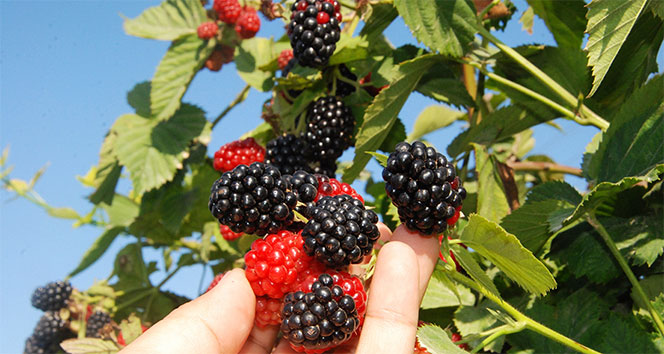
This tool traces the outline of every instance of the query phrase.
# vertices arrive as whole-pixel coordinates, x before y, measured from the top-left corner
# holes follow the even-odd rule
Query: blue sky
[[[35,188],[51,205],[72,207],[80,213],[88,212],[91,206],[85,198],[91,191],[83,187],[74,176],[84,174],[97,162],[99,149],[104,135],[117,117],[133,110],[126,104],[126,92],[139,82],[149,80],[168,46],[167,42],[141,39],[124,35],[120,13],[133,18],[147,7],[157,5],[160,1],[51,1],[31,2],[2,0],[0,4],[0,148],[10,147],[9,164],[14,165],[13,178],[29,179],[40,167],[49,166]],[[42,312],[31,307],[29,298],[35,287],[62,278],[76,266],[80,257],[99,234],[99,229],[91,227],[72,228],[71,221],[51,218],[40,208],[22,199],[12,200],[12,195],[2,190],[0,194],[0,326],[0,352],[15,353],[22,352],[25,338],[29,336]],[[202,106],[210,118],[219,114],[244,85],[232,64],[224,67],[220,73],[202,72],[196,77],[184,100]],[[564,132],[559,132],[549,127],[537,127],[535,153],[546,153],[565,165],[580,166],[582,150],[598,130],[559,120]],[[227,116],[213,134],[209,153],[260,123],[260,108],[267,95],[252,91],[247,102]],[[74,287],[85,289],[96,279],[106,278],[111,273],[114,254],[131,239],[125,238],[116,241],[96,264],[72,280]],[[529,43],[552,43],[552,39],[540,21],[536,22],[534,35],[528,35],[515,20],[501,37],[510,45]],[[192,267],[179,273],[169,283],[168,289],[190,297],[198,295],[202,267]],[[400,114],[408,130],[422,109],[435,102],[414,94]],[[397,21],[386,32],[395,45],[415,42],[401,21]],[[443,149],[460,130],[460,124],[430,135],[428,139]],[[284,31],[278,22],[269,24],[264,20],[259,36],[280,36]],[[523,1],[516,1],[520,11],[527,9]],[[213,276],[208,272],[204,281],[208,282]],[[342,159],[349,160],[352,156],[348,152]]]

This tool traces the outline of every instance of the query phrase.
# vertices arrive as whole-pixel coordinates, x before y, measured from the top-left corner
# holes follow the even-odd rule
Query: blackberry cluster
[[[348,195],[341,195],[332,197],[325,197],[316,202],[315,206],[309,207],[307,213],[309,220],[301,233],[304,241],[304,251],[310,256],[315,256],[317,260],[332,268],[339,268],[354,263],[360,263],[363,257],[371,252],[374,244],[380,235],[377,225],[378,217],[375,212],[365,209],[361,201]]]
[[[336,90],[336,95],[343,97],[347,96],[351,94],[356,91],[356,87],[350,83],[337,79],[335,80]],[[351,81],[357,81],[358,79],[356,75],[351,72],[349,68],[345,65],[341,64],[338,68],[340,74],[345,78]],[[331,92],[333,89],[333,85],[331,81],[328,85],[328,88]]]
[[[316,159],[324,161],[333,161],[340,157],[347,148],[353,145],[353,133],[355,125],[355,119],[350,109],[339,98],[332,96],[328,96],[320,98],[312,104],[307,115],[308,123],[306,135],[306,139],[309,144]]]
[[[269,141],[266,146],[265,159],[265,163],[275,166],[283,174],[292,174],[296,171],[300,170],[307,171],[312,171],[310,164],[312,160],[312,152],[306,140],[301,137],[298,137],[292,134],[286,134]]]
[[[105,325],[111,323],[111,318],[109,314],[105,312],[101,311],[96,311],[86,320],[86,337],[98,338],[102,337],[100,332]]]
[[[294,55],[298,60],[301,65],[312,67],[318,67],[326,65],[336,48],[336,44],[340,38],[340,26],[341,16],[339,12],[339,5],[337,1],[309,0],[302,0],[295,2],[292,6],[292,14],[291,21],[287,29]]]
[[[49,282],[46,286],[37,288],[33,293],[31,299],[32,306],[43,311],[56,311],[66,306],[66,303],[72,292],[71,284],[67,281],[60,281],[56,282]]]
[[[466,194],[465,189],[461,186],[453,165],[441,154],[431,147],[427,147],[421,142],[408,143],[404,142],[397,144],[395,151],[390,154],[382,176],[386,183],[386,191],[392,202],[397,207],[400,219],[409,229],[418,231],[424,235],[440,234],[448,227],[448,220],[453,219],[459,211]]]
[[[287,178],[283,177],[276,167],[260,162],[254,162],[250,166],[240,165],[229,172],[225,172],[212,186],[208,206],[213,216],[236,232],[240,232],[262,236],[268,233],[275,233],[293,223],[294,216],[293,211],[297,203],[296,194],[290,191],[290,183]]]
[[[310,350],[324,349],[340,345],[350,339],[353,333],[360,325],[360,321],[355,301],[351,296],[345,293],[341,286],[335,284],[333,277],[328,274],[322,274],[312,285],[309,292],[298,291],[285,296],[281,315],[282,319],[281,330],[293,346],[303,347],[305,351]]]
[[[61,318],[57,312],[51,311],[47,311],[39,320],[31,336],[26,340],[25,353],[51,353],[59,351],[59,344],[67,335],[66,327],[66,322]]]

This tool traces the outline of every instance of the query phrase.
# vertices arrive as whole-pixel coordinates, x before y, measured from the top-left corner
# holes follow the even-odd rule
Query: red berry
[[[126,344],[121,331],[119,331],[117,335],[117,343],[121,345],[121,346],[125,346]],[[147,326],[146,328],[143,324],[141,324],[141,328],[143,333],[147,330]]]
[[[300,11],[304,11],[308,6],[307,2],[303,0],[301,1],[299,1],[297,5],[297,10]]]
[[[452,342],[457,342],[463,339],[461,335],[457,333],[453,333],[451,338],[452,340]],[[458,345],[459,348],[466,350],[470,350],[470,349],[467,343],[462,344]]]
[[[287,50],[283,50],[280,54],[278,58],[278,63],[280,70],[282,70],[287,66],[290,61],[294,57],[292,48]]]
[[[205,22],[198,26],[197,31],[198,37],[205,40],[208,40],[216,36],[216,35],[218,31],[218,25],[214,22],[209,21],[211,22]]]
[[[239,238],[245,234],[241,233],[236,233],[231,230],[227,225],[220,224],[220,232],[223,238],[228,241],[233,241]]]
[[[461,271],[462,269],[452,251],[450,250],[449,255],[450,253],[450,257],[454,263],[457,271]],[[439,251],[439,257],[443,262],[447,262],[443,256],[441,251]],[[444,235],[440,235],[438,239],[439,241],[439,248],[442,243]],[[461,244],[464,248],[468,248],[465,245]],[[448,235],[448,239],[451,239],[450,235],[449,237]]]
[[[447,224],[451,227],[455,225],[458,220],[460,216],[460,213],[462,206],[457,206],[459,207],[455,208],[455,215],[447,220]]]
[[[239,36],[244,39],[248,39],[254,37],[260,28],[260,20],[258,16],[257,12],[254,8],[250,7],[245,7],[238,18],[235,27],[235,29]]]
[[[364,203],[363,197],[353,189],[350,185],[346,183],[342,183],[335,179],[322,175],[317,174],[316,177],[319,184],[318,189],[318,193],[314,201],[317,201],[321,199],[326,196],[334,196],[346,194],[358,199]]]
[[[234,47],[225,45],[221,45],[221,46],[218,50],[221,52],[222,56],[222,62],[223,64],[227,64],[233,61],[234,57],[235,49]]]
[[[238,1],[239,0],[214,0],[213,9],[217,12],[219,20],[225,23],[230,24],[235,24],[242,11],[242,8]]]
[[[214,160],[213,165],[215,169],[221,172],[230,171],[239,165],[249,165],[254,162],[263,162],[265,154],[265,149],[261,146],[252,138],[248,138],[243,140],[239,140],[223,145],[214,155]]]
[[[336,20],[340,23],[342,22],[342,16],[340,12],[335,12],[335,16]]]
[[[225,273],[220,273],[215,276],[205,292],[207,293],[208,292],[216,286],[222,279]]]
[[[263,328],[270,325],[279,325],[281,322],[281,318],[280,313],[282,304],[280,299],[275,299],[265,296],[256,297],[255,323],[257,327]]]
[[[324,24],[328,23],[330,18],[328,14],[325,12],[319,12],[317,16],[317,22],[320,24]]]
[[[220,71],[223,65],[223,53],[219,50],[215,49],[208,58],[205,63],[205,67],[209,69],[211,71]]]
[[[285,293],[291,292],[298,283],[298,275],[308,269],[314,261],[313,257],[307,256],[303,250],[303,240],[301,236],[292,232],[283,230],[275,234],[270,234],[264,239],[255,240],[245,256],[246,269],[245,274],[256,296],[267,296],[277,299],[282,298]]]

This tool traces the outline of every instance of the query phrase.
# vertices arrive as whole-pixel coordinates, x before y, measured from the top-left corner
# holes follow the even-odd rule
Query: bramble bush
[[[127,35],[172,42],[149,82],[138,83],[126,96],[135,111],[118,117],[101,144],[99,160],[80,181],[91,190],[89,214],[48,205],[33,188],[34,183],[11,178],[6,149],[0,162],[3,187],[42,206],[49,215],[99,227],[99,236],[66,279],[77,276],[102,256],[118,236],[134,240],[116,254],[112,276],[85,290],[52,283],[68,300],[53,308],[41,289],[32,300],[47,312],[26,344],[26,352],[60,350],[79,353],[116,352],[187,299],[162,289],[171,277],[186,266],[203,265],[217,274],[245,265],[246,254],[263,233],[276,234],[276,226],[300,229],[308,219],[301,199],[295,209],[288,203],[260,227],[211,205],[210,187],[222,176],[245,176],[229,172],[234,166],[265,160],[290,176],[297,170],[318,174],[308,201],[318,194],[352,194],[392,229],[410,217],[408,226],[431,230],[432,221],[398,211],[396,205],[418,205],[443,219],[444,232],[420,237],[440,237],[440,257],[421,306],[417,348],[433,353],[478,352],[664,352],[664,312],[664,218],[662,180],[664,170],[664,81],[655,60],[664,36],[664,6],[658,0],[527,1],[529,6],[517,20],[510,0],[420,0],[230,1],[168,0],[123,23]],[[448,146],[437,146],[448,158],[451,167],[435,179],[448,192],[466,199],[448,197],[436,215],[426,193],[390,202],[398,183],[391,173],[376,176],[364,168],[373,157],[385,167],[401,141],[425,141],[427,134],[447,127],[461,121],[466,127]],[[558,118],[597,128],[597,134],[587,146],[579,168],[560,165],[544,154],[527,156],[534,144],[532,128]],[[219,70],[232,60],[246,86],[225,110],[215,117],[181,99],[195,76]],[[244,133],[231,147],[209,146],[211,132],[224,125],[223,117],[243,103],[250,90],[271,93],[263,108],[263,123]],[[510,21],[520,21],[527,30],[536,16],[542,19],[558,45],[506,46],[496,35]],[[439,102],[424,109],[409,132],[398,116],[408,97],[415,92]],[[394,47],[382,32],[400,16],[421,45]],[[270,37],[256,36],[261,21],[284,21],[286,31]],[[564,181],[567,174],[584,178],[588,187],[580,192]],[[163,269],[142,253],[146,247],[163,254]],[[336,163],[347,147],[354,146],[353,161]],[[281,300],[262,297],[259,306],[275,309]],[[117,185],[122,178],[129,178],[131,191],[122,195]],[[373,257],[358,276],[364,281],[372,275]],[[364,179],[365,191],[354,191],[347,183]],[[270,238],[268,242],[303,243],[295,238]],[[149,280],[154,273],[164,274],[159,285]],[[269,313],[263,322],[280,321]],[[425,177],[410,182],[429,185]]]

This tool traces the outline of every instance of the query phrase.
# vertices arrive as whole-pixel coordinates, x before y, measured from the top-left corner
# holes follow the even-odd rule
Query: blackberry
[[[337,164],[335,160],[320,160],[313,168],[313,172],[316,174],[323,175],[330,178],[335,178],[336,176]]]
[[[269,141],[266,146],[265,159],[265,163],[275,166],[283,174],[292,174],[296,171],[300,170],[307,171],[312,171],[309,165],[312,158],[312,152],[306,140],[301,137],[298,137],[292,134],[286,134]]]
[[[86,337],[101,338],[101,331],[105,325],[111,323],[111,318],[109,314],[105,312],[101,311],[96,311],[86,320]]]
[[[308,208],[307,215],[309,219],[301,234],[304,241],[304,251],[310,256],[315,256],[317,260],[332,268],[339,268],[354,263],[360,263],[363,257],[371,252],[374,244],[380,235],[377,225],[378,217],[375,212],[365,209],[361,201],[348,195],[341,195],[332,197],[324,197]]]
[[[284,178],[276,167],[259,162],[254,162],[250,166],[240,165],[229,172],[225,172],[212,186],[208,207],[214,217],[234,231],[263,236],[268,233],[274,233],[293,223],[294,214],[293,210],[297,204],[296,194],[290,191],[290,183],[287,178]]]
[[[335,79],[336,90],[335,94],[338,96],[343,97],[350,95],[356,91],[356,87],[353,85],[339,79]],[[339,73],[345,78],[351,81],[357,81],[357,76],[353,74],[347,66],[342,64],[338,66]],[[333,84],[331,81],[328,85],[328,90],[333,91]]]
[[[310,352],[332,348],[340,345],[349,340],[353,334],[360,326],[360,318],[354,298],[349,294],[328,274],[321,274],[306,292],[299,291],[287,294],[284,299],[284,303],[281,313],[282,320],[281,325],[281,330],[292,346],[298,351]]]
[[[405,142],[399,143],[389,157],[382,176],[386,183],[386,191],[392,202],[397,207],[400,219],[409,229],[417,231],[425,235],[441,234],[460,211],[465,192],[456,174],[454,166],[441,154],[431,147],[427,147],[421,142],[416,141],[412,145]]]
[[[340,157],[347,148],[353,145],[353,133],[355,125],[355,119],[349,107],[345,106],[343,102],[336,97],[332,96],[322,97],[312,104],[307,115],[308,122],[306,135],[306,139],[309,144],[316,159],[328,161],[333,161]]]
[[[292,6],[292,14],[290,22],[287,29],[294,55],[298,60],[301,65],[312,67],[320,67],[326,65],[336,48],[336,44],[340,38],[340,24],[341,18],[337,1],[309,0],[301,0],[296,2]]]
[[[58,343],[65,338],[67,334],[66,327],[66,323],[60,316],[58,312],[51,311],[47,311],[40,319],[35,327],[31,337],[26,342],[25,353],[53,352],[54,346],[55,346],[57,352]]]
[[[37,288],[33,293],[31,299],[32,306],[43,311],[56,311],[66,306],[66,303],[72,292],[71,284],[67,281],[60,281],[56,282],[49,282],[46,286]]]

